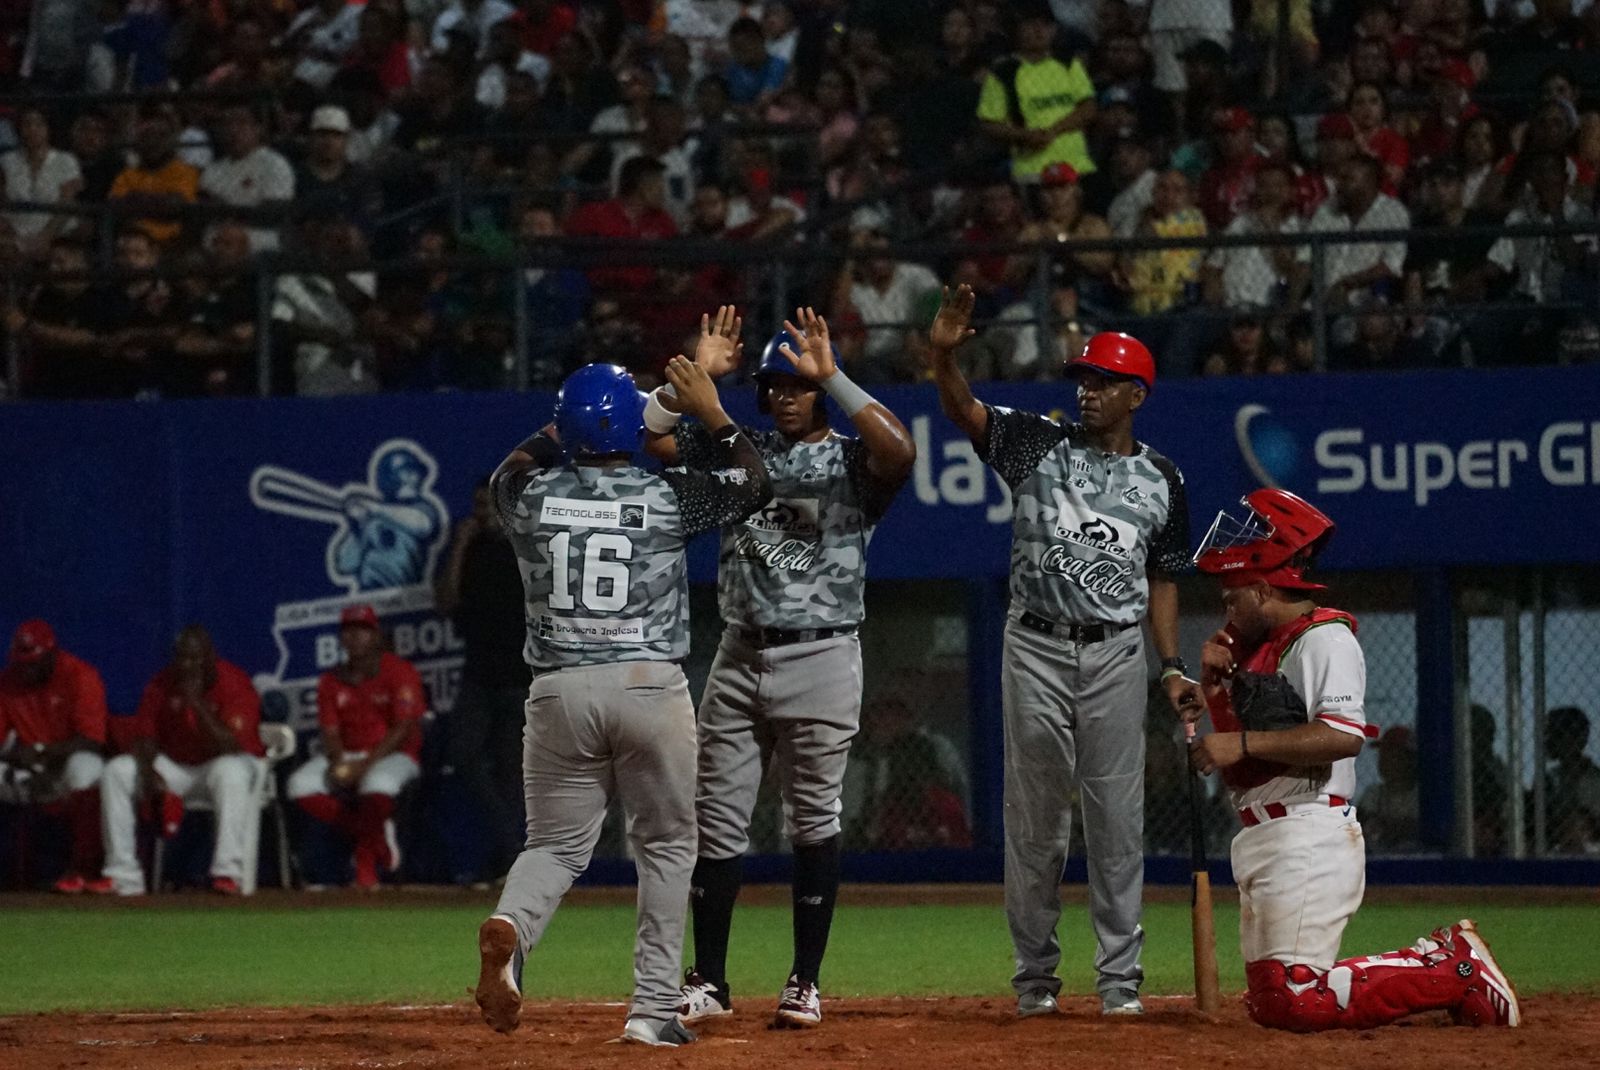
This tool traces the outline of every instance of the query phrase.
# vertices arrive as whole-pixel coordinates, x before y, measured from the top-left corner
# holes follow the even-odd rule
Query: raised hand
[[[709,425],[722,413],[719,396],[715,385],[706,369],[680,354],[668,362],[665,371],[666,377],[674,388],[681,411]]]
[[[837,371],[827,321],[809,306],[796,309],[796,317],[800,325],[786,319],[783,327],[801,345],[801,353],[786,343],[779,351],[792,362],[801,376],[817,383],[829,378]]]
[[[976,295],[968,284],[961,284],[953,295],[948,287],[944,288],[940,307],[929,329],[929,342],[935,352],[949,352],[977,333],[969,326]]]
[[[731,304],[719,307],[714,319],[709,315],[703,314],[700,335],[694,354],[694,363],[704,369],[711,378],[719,378],[739,368],[742,357],[742,319]]]

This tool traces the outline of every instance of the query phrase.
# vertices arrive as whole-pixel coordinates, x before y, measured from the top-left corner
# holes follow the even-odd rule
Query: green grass
[[[0,908],[0,939],[7,961],[0,985],[0,1013],[58,1010],[151,1009],[392,1001],[438,1002],[459,1000],[476,975],[475,932],[485,908],[457,900],[439,904],[399,905],[391,898],[383,908],[308,904],[302,909],[210,909],[194,900],[126,909]],[[991,995],[1009,992],[1010,955],[1003,915],[998,905],[941,905],[913,907],[846,907],[836,921],[823,985],[829,995]],[[1590,904],[1472,906],[1458,903],[1368,904],[1344,934],[1346,954],[1400,947],[1442,922],[1470,914],[1477,919],[1522,992],[1600,990],[1600,965],[1592,950],[1600,941],[1600,911]],[[572,904],[560,911],[526,971],[531,998],[624,999],[631,983],[632,910],[630,906]],[[736,915],[730,966],[735,993],[775,994],[789,963],[790,933],[787,907],[746,905]],[[1149,903],[1145,912],[1147,993],[1179,993],[1189,986],[1189,912],[1183,903]],[[1093,944],[1082,904],[1067,904],[1061,928],[1065,952],[1063,974],[1069,992],[1091,989]],[[1220,888],[1216,924],[1224,989],[1242,989],[1236,910]]]

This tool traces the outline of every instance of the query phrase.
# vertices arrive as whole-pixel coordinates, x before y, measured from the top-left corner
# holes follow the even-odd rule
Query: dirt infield
[[[620,1028],[624,1013],[618,1005],[531,1003],[524,1008],[522,1029],[508,1038],[488,1032],[468,999],[456,1005],[222,1011],[190,1014],[56,1014],[0,1019],[0,1065],[12,1070],[171,1070],[331,1070],[347,1068],[609,1068],[645,1065],[683,1065],[705,1070],[750,1066],[760,1060],[791,1070],[846,1066],[973,1070],[1046,1065],[1150,1067],[1381,1066],[1388,1070],[1484,1066],[1505,1070],[1600,1066],[1600,1001],[1592,997],[1546,996],[1525,1001],[1526,1025],[1517,1031],[1454,1028],[1443,1015],[1433,1015],[1373,1031],[1299,1037],[1263,1030],[1249,1023],[1235,1000],[1217,1022],[1202,1021],[1182,999],[1155,999],[1143,1020],[1103,1021],[1091,999],[1069,999],[1062,1016],[1018,1022],[1009,999],[843,1000],[828,1002],[824,1026],[807,1032],[769,1030],[770,1002],[745,1001],[736,1017],[703,1029],[700,1043],[680,1051],[665,1051],[606,1043]]]

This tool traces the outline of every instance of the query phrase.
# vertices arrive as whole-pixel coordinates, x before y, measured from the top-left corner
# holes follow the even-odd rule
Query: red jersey
[[[1397,172],[1401,177],[1409,166],[1411,153],[1406,139],[1386,125],[1375,130],[1363,141],[1358,132],[1357,143],[1363,151],[1379,160],[1383,166],[1382,191],[1392,196],[1398,196]]]
[[[0,671],[0,744],[13,730],[23,745],[59,743],[78,735],[97,744],[105,744],[108,714],[103,679],[93,666],[63,650],[57,650],[53,675],[43,686],[32,688],[23,687],[13,668]]]
[[[1204,172],[1200,180],[1197,202],[1212,229],[1218,231],[1224,229],[1233,219],[1249,208],[1254,189],[1255,173],[1263,159],[1254,155],[1233,163],[1220,163]]]
[[[158,673],[146,686],[132,725],[130,739],[154,739],[158,751],[181,765],[199,765],[219,755],[209,734],[201,727],[196,709],[179,691],[176,672],[169,668]],[[218,658],[216,665],[216,680],[202,697],[215,706],[218,719],[228,727],[244,753],[260,756],[264,753],[259,736],[260,710],[259,698],[248,675],[235,665]]]
[[[575,10],[564,3],[553,4],[544,21],[536,22],[523,10],[519,10],[507,20],[517,27],[524,48],[528,51],[547,56],[552,55],[558,43],[576,27],[577,17]]]
[[[575,211],[566,228],[567,233],[574,236],[655,239],[676,237],[678,232],[670,215],[660,210],[641,211],[637,219],[630,215],[620,199],[584,204]],[[609,291],[622,291],[636,297],[654,284],[656,268],[636,261],[632,264],[591,269],[588,273],[592,285],[597,289]]]
[[[323,673],[318,684],[318,720],[321,727],[337,731],[342,745],[346,750],[366,752],[375,748],[394,725],[403,721],[419,721],[425,710],[425,693],[421,677],[410,663],[393,654],[383,653],[376,676],[356,683],[346,683],[334,672]],[[398,750],[415,758],[420,754],[421,732],[413,730]]]

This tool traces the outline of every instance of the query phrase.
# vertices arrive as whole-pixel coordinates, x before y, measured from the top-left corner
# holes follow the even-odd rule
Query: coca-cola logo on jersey
[[[1133,570],[1130,566],[1104,560],[1093,562],[1073,556],[1063,546],[1053,545],[1041,556],[1040,567],[1044,573],[1063,577],[1071,580],[1090,593],[1117,596],[1127,593]]]
[[[758,561],[769,568],[796,571],[809,571],[815,563],[816,544],[809,540],[790,538],[774,543],[761,541],[750,530],[741,530],[735,538],[735,550],[740,556]]]

